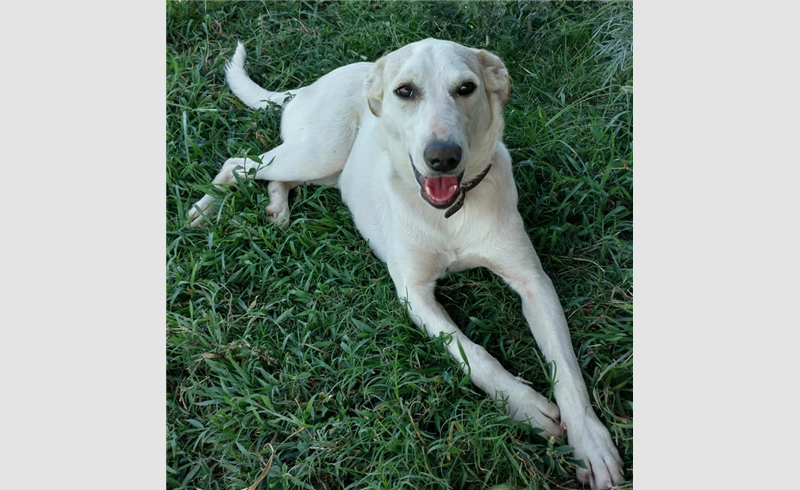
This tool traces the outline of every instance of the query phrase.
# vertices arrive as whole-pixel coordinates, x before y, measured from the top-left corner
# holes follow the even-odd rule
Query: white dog
[[[503,131],[502,107],[509,101],[510,85],[505,64],[494,54],[431,38],[405,46],[372,63],[356,63],[336,69],[309,86],[283,93],[268,92],[251,81],[244,69],[245,49],[240,43],[226,70],[228,86],[244,103],[256,109],[275,103],[284,106],[281,133],[284,143],[261,156],[262,164],[243,158],[228,159],[213,184],[234,184],[234,171],[241,176],[267,180],[270,202],[266,210],[272,221],[289,219],[288,190],[303,183],[337,184],[361,235],[366,238],[375,254],[386,263],[401,301],[406,302],[413,322],[431,336],[450,335],[449,352],[476,385],[498,401],[504,401],[514,419],[527,421],[544,431],[541,435],[560,437],[564,428],[575,457],[584,460],[586,468],[577,470],[579,480],[601,490],[610,488],[623,480],[623,465],[609,433],[595,414],[571,344],[566,319],[551,281],[543,270],[517,211],[517,195],[509,153],[501,140]],[[486,350],[465,336],[434,297],[435,282],[448,270],[460,270],[483,266],[501,276],[521,297],[524,316],[547,361],[555,363],[557,380],[554,393],[558,407],[503,368]],[[192,226],[202,222],[213,197],[206,195],[188,213]]]

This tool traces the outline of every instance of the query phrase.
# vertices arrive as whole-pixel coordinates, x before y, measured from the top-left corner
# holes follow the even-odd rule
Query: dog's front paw
[[[508,399],[507,408],[508,412],[513,419],[517,421],[524,421],[528,422],[535,427],[543,430],[539,435],[545,438],[555,437],[562,440],[563,434],[559,425],[560,417],[560,412],[558,407],[536,391],[530,388],[524,395]]]
[[[581,417],[574,420],[565,420],[568,444],[574,448],[574,457],[583,460],[586,467],[577,469],[577,477],[580,482],[591,485],[592,490],[605,490],[613,488],[624,480],[623,473],[623,463],[607,429],[593,412],[591,415]]]

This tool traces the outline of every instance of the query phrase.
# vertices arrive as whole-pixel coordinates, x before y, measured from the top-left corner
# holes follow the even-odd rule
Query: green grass
[[[567,449],[538,438],[530,428],[513,422],[463,375],[436,339],[429,339],[412,325],[396,297],[387,271],[356,232],[351,217],[334,188],[306,187],[292,192],[292,224],[285,229],[269,225],[263,211],[268,202],[265,182],[247,182],[226,195],[210,226],[187,230],[184,217],[228,157],[263,152],[279,143],[279,112],[247,110],[224,86],[223,67],[240,38],[248,49],[247,68],[253,79],[272,90],[303,86],[342,64],[373,59],[404,44],[432,36],[492,50],[504,60],[512,78],[512,98],[506,109],[505,141],[514,160],[522,214],[530,236],[559,293],[572,330],[572,339],[599,417],[607,424],[626,464],[628,481],[633,480],[632,241],[632,78],[630,4],[330,2],[167,3],[167,446],[167,488],[246,489],[268,468],[259,488],[349,489],[448,488],[579,488]],[[482,269],[447,276],[436,292],[441,302],[468,335],[548,397],[553,391],[547,368],[523,319],[519,298],[497,278]]]

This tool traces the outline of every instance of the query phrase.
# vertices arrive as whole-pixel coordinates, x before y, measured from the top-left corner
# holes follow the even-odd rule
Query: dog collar
[[[485,178],[492,166],[490,163],[476,178],[461,185],[459,195],[455,203],[445,212],[444,217],[449,218],[463,207],[465,199],[466,192],[474,188]]]

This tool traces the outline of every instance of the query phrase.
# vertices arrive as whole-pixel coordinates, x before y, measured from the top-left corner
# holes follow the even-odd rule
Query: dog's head
[[[396,171],[407,181],[419,185],[422,198],[436,208],[448,208],[458,198],[462,178],[472,179],[487,167],[503,131],[502,107],[509,102],[510,88],[507,70],[499,58],[488,51],[469,48],[449,41],[428,39],[405,46],[379,59],[366,80],[364,90],[371,112],[380,119]]]

